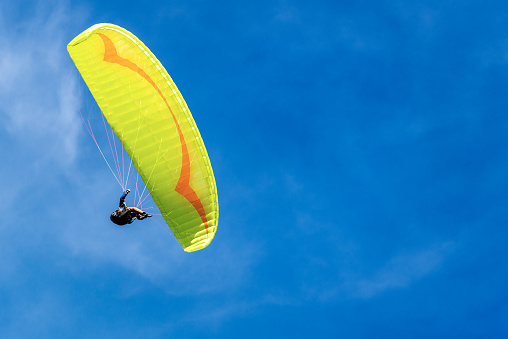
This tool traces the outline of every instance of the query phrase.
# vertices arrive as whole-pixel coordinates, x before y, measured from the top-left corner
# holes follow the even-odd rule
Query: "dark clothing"
[[[138,214],[134,211],[131,211],[125,208],[117,211],[115,211],[111,214],[110,218],[112,222],[118,225],[122,225],[131,224],[134,220],[136,218],[136,214]]]
[[[119,209],[113,212],[110,217],[110,220],[114,223],[118,225],[122,225],[131,224],[135,219],[142,220],[148,217],[151,217],[152,215],[146,213],[137,208],[133,207],[127,207],[125,203],[125,199],[130,190],[126,190],[120,198]]]
[[[126,205],[125,204],[125,199],[128,193],[124,192],[120,199],[119,205],[120,209],[116,211],[113,212],[110,217],[110,220],[114,223],[118,225],[122,225],[131,224],[134,220],[136,217],[137,212],[128,210]]]

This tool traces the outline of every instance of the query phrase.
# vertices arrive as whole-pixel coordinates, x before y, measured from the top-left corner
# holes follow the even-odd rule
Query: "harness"
[[[110,219],[112,222],[116,224],[121,226],[123,225],[130,224],[135,220],[135,216],[133,216],[132,212],[125,208],[127,207],[125,206],[118,211],[115,211],[111,214]]]

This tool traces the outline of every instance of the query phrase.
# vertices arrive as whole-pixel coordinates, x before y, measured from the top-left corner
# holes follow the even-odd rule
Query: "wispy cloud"
[[[390,289],[405,288],[409,286],[420,279],[436,270],[446,257],[452,252],[454,247],[453,243],[444,243],[419,251],[401,254],[392,258],[370,278],[362,278],[345,283],[346,288],[354,297],[363,298],[370,298],[378,295]]]
[[[63,0],[30,4],[32,10],[28,12],[7,3],[0,3],[0,42],[2,49],[0,56],[0,120],[0,148],[3,158],[0,174],[2,207],[10,213],[0,224],[0,266],[2,286],[15,286],[27,276],[25,260],[34,256],[43,256],[54,250],[58,251],[58,246],[50,246],[60,226],[55,221],[41,227],[41,219],[52,219],[47,212],[53,205],[58,206],[60,197],[48,193],[61,178],[57,175],[73,165],[76,158],[77,142],[80,126],[75,118],[75,106],[72,100],[74,87],[68,76],[70,62],[66,54],[67,35],[82,19],[81,14],[72,12]]]
[[[75,117],[76,105],[73,100],[74,86],[68,74],[70,63],[66,54],[67,33],[80,19],[80,14],[70,14],[65,3],[57,1],[45,5],[40,3],[34,16],[18,19],[9,17],[9,12],[1,10],[0,30],[3,32],[0,38],[3,50],[0,56],[0,99],[2,103],[0,114],[5,122],[1,126],[25,147],[40,150],[40,155],[67,165],[75,159],[77,138],[80,127]]]

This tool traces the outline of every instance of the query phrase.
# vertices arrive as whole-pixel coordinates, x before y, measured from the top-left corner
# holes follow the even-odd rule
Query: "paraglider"
[[[110,214],[110,220],[114,223],[120,226],[131,224],[135,220],[143,220],[147,218],[152,217],[152,215],[136,207],[130,207],[125,204],[125,200],[126,196],[130,193],[130,189],[127,189],[120,198],[119,208]]]
[[[122,144],[158,207],[164,219],[185,251],[192,252],[208,246],[215,235],[218,221],[218,202],[216,185],[210,161],[203,141],[188,107],[181,94],[166,70],[152,52],[134,35],[121,27],[110,24],[97,24],[84,31],[72,40],[67,46],[68,52],[112,129]]]

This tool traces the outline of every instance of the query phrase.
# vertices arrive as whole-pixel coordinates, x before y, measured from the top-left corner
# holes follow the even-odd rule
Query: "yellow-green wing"
[[[189,252],[204,248],[211,242],[216,232],[218,220],[218,200],[214,176],[207,152],[195,122],[180,92],[162,65],[145,45],[135,36],[121,27],[110,24],[97,24],[81,33],[68,44],[67,48],[70,55],[114,132],[122,143],[167,223],[184,249]]]

